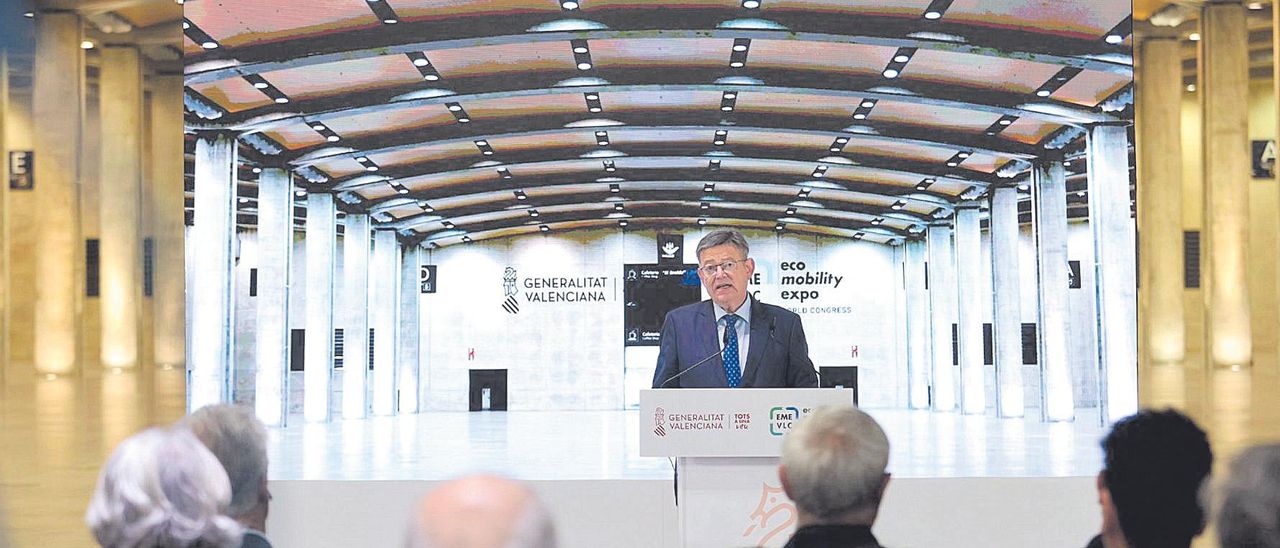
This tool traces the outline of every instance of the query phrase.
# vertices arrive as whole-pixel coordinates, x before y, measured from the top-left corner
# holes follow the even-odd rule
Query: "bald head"
[[[516,481],[495,476],[477,475],[450,481],[426,495],[419,503],[411,525],[408,546],[412,548],[552,548],[556,547],[553,525],[546,510],[531,490]]]

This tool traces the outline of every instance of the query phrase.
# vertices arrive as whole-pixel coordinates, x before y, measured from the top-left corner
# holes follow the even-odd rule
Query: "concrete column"
[[[313,192],[307,194],[306,235],[305,243],[306,257],[306,321],[305,328],[306,332],[304,384],[304,414],[307,421],[324,423],[330,419],[331,383],[333,374],[334,280],[336,237],[336,206],[333,194]]]
[[[343,417],[349,419],[366,417],[368,412],[368,380],[369,278],[371,243],[370,222],[368,214],[348,214],[345,219],[344,245],[344,279],[343,305],[345,309],[344,328]]]
[[[913,409],[925,409],[929,407],[930,338],[929,299],[925,286],[926,242],[922,240],[911,240],[904,245],[906,254],[905,275],[907,311],[908,373],[909,390],[908,394],[909,406]]]
[[[1033,187],[1032,210],[1036,247],[1039,312],[1038,335],[1038,357],[1041,380],[1041,410],[1043,420],[1065,421],[1074,419],[1073,381],[1067,354],[1069,319],[1068,301],[1069,271],[1067,252],[1067,231],[1065,170],[1061,160],[1038,160],[1033,168]]]
[[[11,307],[10,300],[10,264],[9,243],[10,237],[8,229],[9,191],[7,182],[0,180],[0,386],[4,386],[11,372],[13,360],[9,352],[9,332]],[[0,173],[9,174],[8,155],[8,146],[5,139],[6,125],[6,117],[9,107],[9,66],[7,49],[0,48]]]
[[[1247,29],[1244,6],[1237,2],[1207,4],[1202,8],[1201,27],[1202,39],[1199,44],[1201,99],[1204,138],[1203,142],[1204,224],[1203,235],[1204,255],[1202,283],[1206,317],[1207,363],[1215,367],[1237,367],[1250,365],[1252,358],[1252,333],[1250,318],[1246,255],[1248,250],[1250,160],[1248,156],[1248,71]]]
[[[289,318],[289,280],[293,240],[293,192],[290,173],[280,168],[267,168],[260,174],[258,192],[258,251],[259,257],[257,295],[255,398],[255,409],[257,417],[267,425],[282,426],[287,422],[287,396],[289,392],[290,335]]]
[[[101,104],[101,123],[100,262],[101,360],[104,367],[130,368],[137,366],[140,333],[141,281],[138,277],[142,242],[140,238],[142,158],[142,78],[139,52],[135,46],[106,46],[102,48],[99,92]]]
[[[1096,309],[1098,313],[1098,343],[1100,391],[1103,421],[1107,424],[1137,411],[1137,352],[1136,267],[1133,254],[1135,249],[1135,224],[1130,212],[1130,185],[1126,128],[1118,125],[1101,125],[1088,128],[1087,139],[1088,185],[1090,190],[1089,215],[1095,250]]]
[[[1181,55],[1177,35],[1144,38],[1139,41],[1137,70],[1142,100],[1137,102],[1137,206],[1140,240],[1140,314],[1147,362],[1179,362],[1185,358],[1185,324],[1183,316],[1183,260],[1181,106],[1182,84]]]
[[[955,246],[956,284],[958,311],[958,354],[960,371],[961,409],[966,414],[981,414],[985,412],[985,381],[983,351],[983,317],[982,310],[986,304],[985,293],[981,279],[981,237],[978,205],[972,203],[957,206],[955,216]]]
[[[396,363],[398,326],[399,322],[398,289],[400,276],[399,269],[400,250],[395,231],[388,229],[377,229],[374,234],[373,260],[370,284],[370,318],[374,331],[373,393],[372,410],[374,415],[385,416],[394,414],[397,407],[395,399],[398,384],[396,380],[397,370]]]
[[[404,248],[401,259],[399,302],[400,310],[398,355],[396,359],[398,371],[398,413],[417,413],[419,409],[419,333],[420,326],[419,303],[419,287],[418,283],[421,247],[414,245]]]
[[[949,411],[956,409],[955,381],[953,371],[953,326],[956,322],[956,289],[953,270],[952,227],[946,223],[934,223],[928,227],[928,254],[927,281],[931,319],[932,363],[931,375],[932,381],[932,402],[934,410]]]
[[[184,170],[182,128],[183,83],[180,75],[153,76],[151,158],[153,193],[154,263],[154,289],[151,303],[155,320],[154,353],[155,363],[161,367],[182,365],[185,361],[185,282],[183,268],[184,248]]]
[[[993,284],[993,352],[996,374],[997,415],[1001,417],[1024,417],[1024,391],[1022,373],[1022,351],[1020,277],[1019,229],[1016,187],[1005,186],[992,188],[989,230],[991,235],[991,265]]]
[[[44,374],[65,374],[73,372],[79,359],[80,284],[76,274],[83,254],[77,193],[80,168],[80,152],[84,89],[84,62],[81,48],[81,19],[73,12],[43,11],[34,19],[36,40],[33,82],[34,191],[40,214],[38,233],[39,251],[37,255],[34,351],[36,370]]]
[[[228,401],[230,396],[229,383],[233,363],[234,335],[234,284],[233,251],[235,243],[236,177],[237,152],[235,135],[228,133],[197,133],[194,181],[194,218],[191,230],[191,247],[199,252],[190,253],[187,268],[191,273],[191,300],[191,340],[189,357],[188,411],[211,404]]]

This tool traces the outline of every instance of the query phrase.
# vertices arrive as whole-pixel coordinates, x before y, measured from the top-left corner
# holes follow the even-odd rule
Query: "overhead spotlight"
[[[709,171],[719,171],[721,166],[721,160],[717,159],[709,160],[708,167]]]
[[[576,67],[582,71],[590,70],[593,67],[587,40],[576,39],[571,41],[571,49],[573,53]]]
[[[906,203],[901,200],[897,200],[891,205],[891,209],[896,210],[901,210],[905,207]]]
[[[580,7],[578,1],[568,0],[564,0],[560,3],[563,10],[569,11],[576,10]]]
[[[589,112],[594,113],[598,113],[602,111],[602,105],[599,94],[595,92],[589,92],[584,94],[584,98]]]
[[[795,207],[790,207],[785,210],[785,214],[789,216],[792,216],[796,214],[797,210]]]
[[[709,210],[711,206],[709,202],[701,202],[700,205],[700,209],[705,210]]]
[[[620,185],[616,184],[617,183],[613,183],[609,185],[609,189],[610,193],[620,193]]]
[[[845,137],[840,137],[835,140],[835,142],[839,144],[843,144],[847,143],[849,139]]]
[[[897,63],[906,63],[910,60],[910,56],[906,54],[898,54],[893,57],[893,61]]]
[[[629,224],[627,220],[625,219],[620,219],[617,224],[621,227],[625,227]]]
[[[696,221],[698,225],[702,226],[707,224],[707,222],[706,218],[700,218]]]
[[[446,106],[453,115],[458,123],[462,124],[469,123],[471,119],[463,107],[458,103],[455,102],[451,103],[446,103]]]
[[[923,15],[925,19],[934,20],[940,19],[942,17],[942,13],[938,11],[934,11],[926,11]]]
[[[412,63],[418,67],[428,66],[430,64],[428,59],[424,56],[417,58],[413,59]]]
[[[249,198],[245,197],[242,197],[238,198],[238,203],[242,204],[246,204],[249,202]]]
[[[871,224],[877,226],[881,225],[883,223],[884,219],[880,217],[877,217],[872,219]]]
[[[425,201],[418,201],[418,205],[424,212],[431,213],[435,211],[433,207],[429,205],[429,203]]]
[[[781,223],[779,223],[774,226],[775,231],[783,231],[785,228],[785,224]]]
[[[730,55],[730,67],[735,68],[741,68],[744,66],[748,56],[751,40],[749,39],[740,38],[734,40]]]
[[[278,97],[273,100],[278,104],[281,104],[288,103],[289,99],[286,97]]]
[[[81,42],[80,47],[85,50],[93,49],[95,46],[93,42],[89,40],[85,40]],[[215,45],[214,47],[216,47],[216,43]]]
[[[758,0],[743,0],[741,4],[743,8],[748,9],[758,9],[762,3]]]
[[[1196,85],[1194,84],[1188,84],[1185,88],[1187,92],[1195,92],[1196,90]]]
[[[425,80],[432,81],[440,80],[440,75],[430,61],[423,52],[416,51],[404,53],[406,56],[423,77]]]
[[[1188,35],[1188,40],[1193,41],[1198,41],[1202,38],[1201,37],[1199,33],[1194,32]]]
[[[547,232],[550,230],[549,226],[545,225],[540,225],[538,229],[542,232]]]
[[[1086,191],[1080,190],[1082,191],[1077,191],[1076,196],[1079,197],[1085,197],[1086,195]]]
[[[262,171],[263,170],[259,167],[256,167],[256,166],[252,168],[252,172],[256,174],[260,174]]]
[[[704,183],[703,192],[706,193],[710,193],[714,192],[716,186],[712,183]]]
[[[1118,45],[1123,43],[1126,37],[1132,33],[1132,15],[1126,17],[1119,23],[1105,34],[1103,37],[1104,42],[1111,45]]]
[[[298,190],[296,191],[295,192],[295,196],[300,197],[304,197],[307,193],[303,190]]]
[[[607,131],[596,131],[595,136],[597,140],[597,146],[608,146],[610,143]]]
[[[483,156],[490,156],[495,154],[495,151],[487,140],[479,139],[481,140],[475,140],[474,143]]]
[[[386,24],[396,24],[400,21],[398,19],[390,18],[386,19],[382,21]]]
[[[732,112],[736,105],[736,101],[737,93],[733,91],[727,91],[722,94],[722,99],[720,109],[723,112]]]
[[[865,237],[865,233],[861,232],[856,232],[853,237],[854,241],[861,240]]]
[[[528,211],[528,215],[535,218],[539,216],[539,212],[535,209],[529,209]]]
[[[801,188],[798,192],[798,197],[802,197],[800,198],[807,197],[811,193],[811,189],[809,188]]]
[[[821,165],[816,167],[812,173],[812,177],[816,178],[820,178],[824,177],[829,167],[826,166]]]
[[[892,69],[885,69],[882,73],[883,77],[891,79],[896,78],[901,74],[898,70]]]
[[[603,165],[604,169],[607,173],[613,173],[617,170],[615,162],[611,160],[603,161]]]
[[[380,1],[368,1],[367,4],[375,16],[385,24],[391,25],[399,23],[399,17],[387,2],[379,0]]]
[[[1010,125],[1012,122],[1012,120],[1006,119],[1000,119],[998,123],[1002,125]]]
[[[461,239],[464,243],[468,243],[472,242],[472,238],[469,237],[464,235]]]
[[[621,203],[615,203],[613,207],[614,211],[620,212],[624,211],[624,205]]]
[[[408,194],[409,190],[406,188],[401,187],[396,191],[400,194]]]
[[[35,13],[31,11],[23,12],[23,16],[27,18],[34,18],[35,14]],[[188,28],[189,28],[189,23],[185,21],[183,21],[183,28],[184,30]]]
[[[501,167],[495,171],[500,175],[502,179],[512,179],[513,176],[509,169],[505,167]]]
[[[330,135],[325,138],[329,142],[337,142],[341,139],[340,136],[336,135]]]
[[[523,191],[519,190],[513,192],[517,200],[523,201],[528,199],[528,197]]]

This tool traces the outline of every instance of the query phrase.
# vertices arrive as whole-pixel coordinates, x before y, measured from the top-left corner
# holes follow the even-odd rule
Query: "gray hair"
[[[1242,452],[1233,463],[1230,475],[1222,488],[1222,502],[1217,518],[1217,533],[1221,548],[1280,548],[1280,444],[1253,447]]]
[[[741,251],[744,257],[749,256],[749,246],[744,236],[736,230],[728,229],[717,229],[703,236],[696,247],[696,254],[700,261],[702,252],[709,248],[727,244],[735,247]]]
[[[557,544],[554,522],[547,507],[526,484],[502,477],[489,475],[473,475],[446,482],[422,499],[418,511],[409,528],[406,546],[410,548],[434,548],[466,546],[470,548],[557,548]]]
[[[237,519],[252,510],[259,501],[261,484],[267,478],[266,427],[245,407],[228,404],[217,404],[203,407],[179,421],[178,425],[189,429],[213,453],[225,470],[231,485],[232,496],[227,515]]]
[[[853,510],[875,509],[879,504],[881,488],[888,461],[889,447],[887,436],[873,418],[854,407],[836,406],[822,406],[801,420],[784,438],[781,460],[790,488],[790,494],[799,509],[823,520],[831,519]]]
[[[127,438],[114,451],[102,469],[85,517],[86,522],[100,545],[107,548],[171,548],[194,547],[232,548],[240,546],[243,528],[224,513],[230,500],[230,485],[220,464],[195,436],[183,429],[151,428]]]

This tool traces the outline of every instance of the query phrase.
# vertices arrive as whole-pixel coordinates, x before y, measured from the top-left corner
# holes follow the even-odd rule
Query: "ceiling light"
[[[369,165],[371,166],[366,166],[366,171],[371,172],[375,172],[379,170],[379,167],[375,165]]]
[[[543,232],[547,232],[550,230],[549,226],[545,225],[540,225],[539,230]]]
[[[741,52],[745,51],[749,48],[744,44],[737,44],[732,47],[733,52],[734,51]]]
[[[1196,90],[1196,85],[1194,84],[1188,84],[1186,87],[1186,91],[1191,92],[1195,92]]]
[[[435,74],[426,74],[428,75],[424,75],[424,79],[428,81],[435,81],[439,80],[439,76]]]
[[[761,3],[757,0],[744,0],[742,3],[742,7],[746,9],[755,9],[759,7]]]
[[[744,66],[744,62],[735,61],[730,63],[731,68],[740,68]]]
[[[579,6],[578,2],[570,0],[568,1],[561,2],[561,7],[566,10],[576,10]]]
[[[237,200],[240,204],[244,204],[249,202],[249,199],[246,197],[241,197]]]
[[[620,227],[625,227],[628,225],[628,221],[625,219],[621,219],[618,223]]]
[[[725,105],[727,106],[722,106],[721,109],[723,111],[728,112],[733,110],[733,107],[731,106]]]
[[[858,120],[862,120],[866,118],[866,114],[860,113],[858,113],[853,116],[853,118]]]
[[[469,243],[473,240],[468,236],[463,236],[462,239],[462,241],[466,243]]]
[[[591,69],[592,67],[591,63],[583,62],[577,64],[578,69],[583,71]]]
[[[886,78],[891,78],[889,79],[895,78],[899,76],[899,71],[894,69],[885,69],[882,74]]]
[[[875,106],[875,102],[869,100],[865,100],[861,103],[861,107],[866,108],[871,108]]]
[[[290,102],[288,101],[290,100],[286,97],[278,97],[274,99],[277,104],[282,104]]]
[[[1038,90],[1036,93],[1037,96],[1042,97],[1047,97],[1051,95],[1051,92],[1048,90]]]
[[[462,111],[462,107],[458,104],[454,103],[456,104],[451,104],[448,106],[448,110],[452,112]]]
[[[721,146],[725,144],[725,141],[723,140],[716,140],[712,142],[715,144],[713,145]]]
[[[848,142],[848,138],[842,137],[836,138],[836,142],[840,144],[844,144]]]
[[[1084,191],[1079,191],[1075,194],[1079,197],[1083,197],[1086,196],[1086,192]]]
[[[589,112],[595,113],[599,113],[602,109],[599,107],[591,107],[590,109],[589,107]]]
[[[94,48],[94,44],[93,42],[88,40],[84,40],[83,42],[82,40],[80,47],[85,50],[92,49]]]
[[[621,203],[615,203],[613,209],[620,212],[624,210],[624,205]]]
[[[700,218],[697,220],[697,224],[700,225],[706,225],[707,221],[705,218]]]
[[[970,153],[966,151],[962,151],[957,154],[958,157],[963,159],[971,156],[971,153]]]
[[[268,83],[264,81],[258,81],[253,84],[253,86],[257,89],[265,89],[269,87]]]
[[[584,46],[577,46],[572,49],[573,52],[579,54],[584,54],[588,52],[588,48]]]
[[[336,135],[330,135],[325,138],[329,142],[336,142],[340,140],[340,136]]]
[[[418,57],[413,60],[413,64],[416,66],[421,67],[429,65],[429,60],[424,57]]]
[[[1251,2],[1247,4],[1247,8],[1251,10],[1260,10],[1264,8],[1264,4],[1261,2]]]
[[[306,192],[303,190],[298,190],[296,191],[295,192],[295,196],[302,197],[306,195]]]
[[[1115,45],[1123,42],[1125,37],[1115,34],[1110,34],[1105,37],[1106,43]]]
[[[724,99],[736,99],[736,93],[732,92],[726,92],[722,95]]]
[[[394,24],[398,23],[398,19],[397,19],[387,18],[389,19],[385,19],[382,21],[386,24]]]
[[[253,167],[252,170],[252,172],[256,174],[260,174],[262,171],[263,170],[259,167]]]
[[[206,41],[201,44],[202,48],[207,49],[215,49],[219,47],[218,43],[211,41]]]
[[[706,202],[701,202],[700,207],[700,209],[705,210],[709,210],[710,208],[710,203]]]
[[[406,188],[402,188],[404,187],[400,188],[396,191],[400,194],[405,194],[409,193],[409,190]]]
[[[780,223],[776,225],[775,228],[776,231],[780,231],[784,230],[785,225]]]
[[[903,54],[899,54],[894,57],[892,61],[899,63],[905,63],[910,60],[910,56]]]
[[[796,208],[792,207],[787,209],[786,210],[786,215],[791,216],[796,214],[797,210]]]
[[[35,15],[34,12],[29,11],[23,13],[23,16],[27,18],[34,18]],[[189,28],[189,23],[185,22],[184,20],[183,25],[184,30],[188,28]]]
[[[998,121],[1000,125],[1009,125],[1013,122],[1012,121],[1008,119],[1002,119]]]
[[[458,118],[458,122],[461,123],[468,123],[471,121],[470,118],[462,117],[464,118]]]
[[[938,11],[931,11],[924,12],[924,18],[930,20],[936,20],[942,18],[942,13]]]
[[[1187,38],[1191,41],[1199,41],[1201,38],[1199,33],[1194,33],[1193,31]]]
[[[948,162],[946,165],[949,167],[957,167],[959,163],[955,162]]]
[[[539,215],[538,211],[533,209],[528,210],[529,217],[538,217]]]
[[[1019,184],[1017,188],[1024,191],[1029,190],[1030,186],[1026,184]]]
[[[588,93],[585,98],[588,100],[598,100],[599,98],[598,94],[592,93]]]

